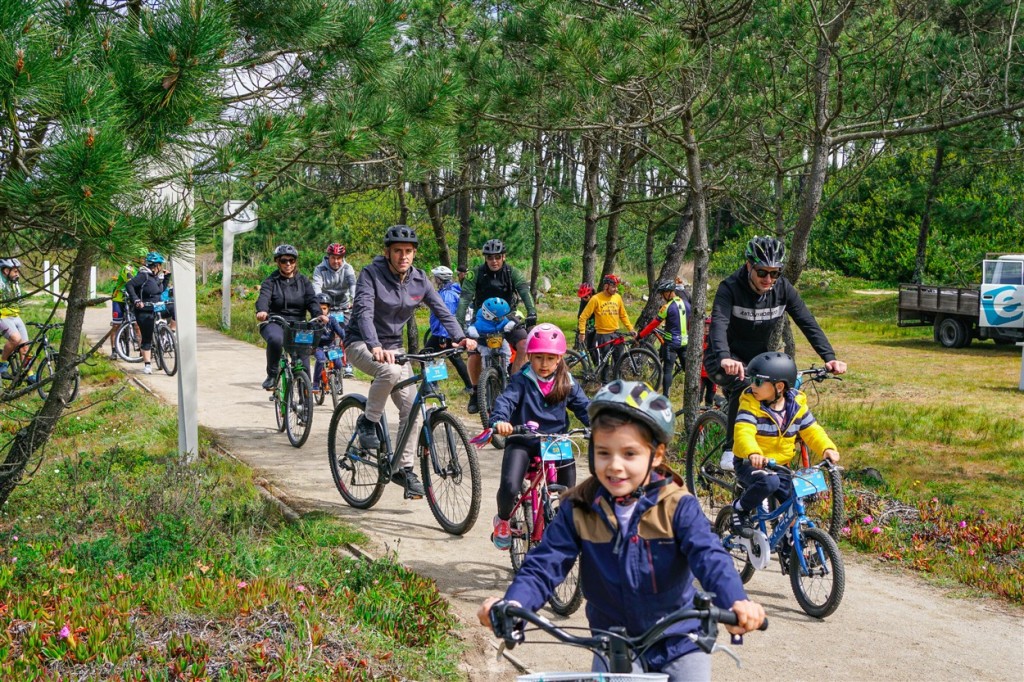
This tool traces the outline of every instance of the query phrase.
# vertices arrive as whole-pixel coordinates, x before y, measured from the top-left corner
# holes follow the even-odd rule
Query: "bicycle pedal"
[[[408,490],[405,490],[404,495],[405,499],[413,500],[422,499],[423,495],[414,494]]]

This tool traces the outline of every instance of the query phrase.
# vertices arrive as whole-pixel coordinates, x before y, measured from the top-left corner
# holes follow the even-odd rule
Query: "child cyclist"
[[[538,422],[540,433],[564,433],[569,427],[567,410],[571,410],[588,427],[590,423],[587,411],[589,402],[579,384],[574,382],[563,359],[566,352],[566,340],[562,331],[553,324],[543,323],[533,327],[528,334],[526,349],[530,362],[518,373],[512,376],[504,392],[496,399],[491,416],[492,427],[499,435],[508,436],[513,433],[513,424],[522,425],[529,421]],[[540,438],[530,435],[518,435],[508,438],[504,452],[497,498],[498,513],[494,518],[492,540],[497,549],[508,550],[511,542],[510,518],[526,472],[532,457],[539,455]],[[569,488],[575,485],[576,474],[574,461],[565,466],[559,466],[557,483]]]
[[[731,557],[726,553],[695,498],[687,492],[682,482],[664,463],[666,448],[674,433],[674,413],[668,399],[639,382],[614,381],[601,389],[589,405],[592,435],[587,457],[591,476],[567,494],[552,524],[547,528],[540,544],[529,552],[503,598],[533,610],[540,609],[564,577],[578,555],[582,590],[587,602],[586,612],[591,630],[607,630],[613,626],[624,626],[629,636],[639,635],[667,614],[691,604],[696,591],[693,582],[695,575],[705,590],[713,592],[715,605],[735,611],[739,625],[726,628],[736,635],[756,629],[764,619],[764,608],[748,600]],[[684,621],[667,629],[667,637],[643,654],[648,670],[667,674],[670,680],[710,679],[711,661],[686,635],[699,627],[696,621]],[[481,624],[489,624],[489,610],[498,598],[485,599],[477,613]],[[595,656],[592,670],[606,672],[606,662]],[[640,671],[640,661],[634,661],[634,671]]]
[[[322,371],[327,360],[327,351],[329,347],[342,345],[345,337],[344,329],[342,325],[343,319],[339,320],[336,316],[342,313],[331,313],[330,309],[333,304],[332,295],[325,293],[315,295],[315,301],[319,304],[322,314],[328,317],[328,324],[321,332],[314,354],[316,359],[312,382],[312,391],[316,392],[329,389],[325,386],[321,386]]]
[[[770,458],[786,466],[796,455],[795,439],[798,434],[809,448],[831,462],[838,462],[839,456],[835,445],[816,421],[807,405],[805,394],[795,388],[798,371],[795,363],[789,355],[779,352],[766,352],[753,358],[745,370],[752,384],[741,393],[734,432],[735,473],[745,492],[734,504],[731,522],[733,534],[749,536],[748,514],[772,494],[782,501],[792,494],[792,479],[788,473],[765,470],[765,465]]]

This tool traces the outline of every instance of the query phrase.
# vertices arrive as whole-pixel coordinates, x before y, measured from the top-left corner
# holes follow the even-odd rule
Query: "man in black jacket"
[[[750,239],[745,250],[746,262],[740,269],[721,282],[714,298],[711,321],[709,347],[704,359],[706,372],[717,383],[721,385],[728,400],[727,432],[721,464],[723,469],[732,470],[733,427],[738,409],[739,397],[745,387],[745,365],[759,354],[770,351],[769,341],[773,331],[785,314],[789,315],[831,372],[842,375],[846,370],[846,363],[838,360],[825,334],[790,282],[780,275],[785,261],[785,247],[779,240],[766,236]]]

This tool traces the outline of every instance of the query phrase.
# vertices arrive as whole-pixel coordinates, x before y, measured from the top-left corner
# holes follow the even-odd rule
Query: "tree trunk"
[[[581,281],[594,283],[599,289],[599,284],[595,280],[595,276],[599,190],[598,175],[600,171],[600,162],[601,152],[599,140],[587,134],[583,140],[585,211],[584,219],[585,223],[582,277]]]
[[[434,236],[438,246],[438,256],[440,264],[451,267],[451,261],[444,228],[444,218],[440,206],[441,200],[437,199],[432,184],[429,179],[421,182],[421,188]]]
[[[535,175],[533,195],[531,199],[531,210],[533,225],[533,242],[532,265],[530,284],[531,295],[536,302],[538,295],[538,280],[541,269],[541,248],[542,242],[541,221],[540,214],[545,201],[547,166],[550,159],[550,152],[545,153],[544,137],[542,132],[538,131],[536,136],[535,145],[534,163]]]
[[[473,203],[472,191],[466,188],[472,173],[472,161],[467,158],[462,170],[462,184],[463,188],[459,195],[458,214],[460,225],[456,258],[458,266],[466,266],[468,262],[468,255]]]
[[[927,245],[930,228],[930,214],[938,189],[945,151],[945,143],[941,137],[936,145],[934,162],[920,224],[915,262],[915,268],[912,282],[922,285],[925,271]]]
[[[692,111],[688,108],[682,116],[684,132],[686,163],[690,191],[689,198],[693,234],[696,238],[694,245],[694,273],[691,302],[694,321],[688,320],[688,333],[692,334],[687,348],[685,365],[686,369],[684,389],[684,438],[689,434],[695,421],[699,402],[700,369],[703,352],[702,345],[703,323],[702,313],[706,308],[709,257],[708,236],[705,189],[703,185],[700,150],[695,136]]]
[[[685,209],[679,220],[673,241],[668,245],[665,258],[658,276],[649,280],[650,295],[648,301],[637,319],[637,327],[641,328],[651,321],[661,306],[662,301],[654,289],[657,282],[663,279],[674,279],[679,271],[683,264],[688,247],[694,231],[694,222],[692,212]],[[670,218],[666,218],[658,224],[658,228],[665,223]],[[693,310],[697,309],[691,298]],[[688,201],[693,201],[691,196]]]
[[[397,183],[397,191],[399,203],[399,209],[398,224],[403,225],[407,225],[409,211],[407,201],[407,197],[405,189],[405,185],[404,176],[400,174]]]
[[[602,269],[602,275],[614,272],[616,259],[618,251],[619,233],[626,192],[626,180],[631,170],[643,155],[639,153],[630,143],[624,142],[619,146],[618,157],[610,195],[608,223],[606,234],[605,260]]]

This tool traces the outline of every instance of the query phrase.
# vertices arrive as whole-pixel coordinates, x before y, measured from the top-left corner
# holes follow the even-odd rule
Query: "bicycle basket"
[[[819,492],[824,492],[829,490],[829,486],[824,472],[819,468],[805,468],[793,473],[793,485],[796,496],[801,498],[809,496]]]
[[[543,462],[552,461],[558,462],[573,459],[573,450],[572,443],[566,440],[545,440],[541,446],[541,454]]]
[[[340,312],[332,312],[330,316],[340,324],[345,322],[345,318],[344,313]]]
[[[152,310],[154,313],[165,312],[167,308],[166,302],[162,302],[158,303],[154,303],[152,306]]]
[[[442,360],[435,361],[424,363],[424,368],[423,373],[426,381],[431,382],[437,382],[448,378],[448,373],[446,363]]]
[[[288,326],[285,345],[288,350],[293,351],[300,351],[307,350],[313,346],[317,336],[315,330],[308,328],[297,328],[294,326]]]
[[[517,676],[517,682],[654,682],[668,682],[668,674],[660,673],[616,673],[594,672],[563,672],[561,673],[539,673]]]
[[[341,360],[343,357],[343,351],[339,348],[331,348],[327,350],[327,355],[330,360],[335,361]]]

